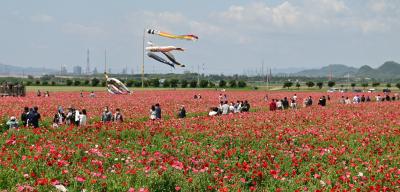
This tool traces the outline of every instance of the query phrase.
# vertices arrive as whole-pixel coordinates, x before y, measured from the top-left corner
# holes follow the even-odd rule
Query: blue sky
[[[400,61],[400,35],[400,0],[354,0],[350,1],[334,0],[243,1],[235,0],[140,1],[123,0],[117,1],[95,0],[34,0],[1,0],[0,5],[0,63],[21,66],[43,67],[58,69],[62,65],[66,65],[70,71],[74,65],[86,66],[86,48],[91,50],[91,67],[104,71],[104,49],[108,50],[108,62],[113,72],[121,72],[124,67],[128,65],[128,70],[137,73],[142,59],[142,34],[144,28],[152,28],[179,34],[192,33],[200,37],[199,41],[191,42],[166,39],[148,35],[147,39],[161,45],[174,45],[186,48],[187,51],[175,55],[178,60],[187,65],[186,69],[172,70],[167,66],[145,58],[145,72],[175,72],[180,73],[186,70],[197,70],[198,64],[204,73],[220,73],[231,74],[259,70],[263,60],[265,68],[312,68],[339,63],[358,67],[364,65],[378,66],[388,60]]]

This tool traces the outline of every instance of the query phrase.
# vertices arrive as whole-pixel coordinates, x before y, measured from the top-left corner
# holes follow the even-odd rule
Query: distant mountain
[[[305,70],[292,74],[298,76],[317,77],[326,77],[332,74],[335,77],[342,77],[348,74],[348,73],[353,74],[357,73],[358,69],[353,67],[345,66],[347,65],[337,64],[333,64],[326,66],[319,69],[313,69]]]
[[[297,73],[293,73],[292,75],[300,76],[313,77],[328,77],[331,73],[335,77],[343,77],[349,74],[354,77],[366,78],[389,79],[400,78],[400,64],[396,62],[392,61],[388,61],[379,67],[375,69],[367,65],[360,67],[359,69],[339,64],[334,64],[323,67],[319,69],[312,69],[301,71]]]
[[[34,75],[53,74],[58,72],[58,71],[51,69],[41,68],[27,67],[23,67],[8,65],[0,63],[0,75],[23,75],[21,74],[30,75]]]

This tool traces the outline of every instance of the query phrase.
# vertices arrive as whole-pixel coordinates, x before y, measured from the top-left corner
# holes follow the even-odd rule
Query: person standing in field
[[[6,123],[6,124],[9,128],[10,129],[14,129],[18,128],[19,124],[18,126],[18,122],[15,116],[12,116]]]
[[[28,118],[29,108],[28,107],[24,107],[24,111],[22,112],[21,117],[22,126],[26,127],[27,125],[28,127],[27,120],[28,122]]]
[[[307,100],[307,106],[312,106],[313,102],[312,98],[310,95]]]
[[[223,95],[221,93],[218,98],[219,98],[219,102],[223,102]]]
[[[183,104],[180,109],[178,114],[178,118],[185,118],[186,116],[186,110]]]
[[[116,122],[122,123],[124,120],[123,121],[123,116],[120,109],[118,108],[117,108],[115,113],[113,117],[113,121]]]
[[[282,105],[283,109],[288,109],[289,107],[289,102],[287,98],[288,97],[284,97],[283,102],[282,100]]]
[[[267,102],[268,102],[269,98],[268,99],[268,95],[267,93],[264,97],[264,101]]]
[[[226,115],[229,114],[229,108],[228,101],[224,101],[224,102],[221,107],[221,113],[222,115]]]
[[[297,101],[297,97],[298,99],[297,94],[294,94],[292,98],[294,101]]]
[[[107,105],[104,109],[103,114],[102,112],[102,117],[101,119],[103,123],[110,122],[111,122],[112,118],[112,114],[109,110],[108,106]]]
[[[66,118],[66,116],[63,111],[60,105],[57,110],[57,112],[54,116],[53,121],[53,127],[58,127],[58,126],[63,124]]]
[[[322,96],[319,100],[318,105],[322,106],[322,107],[326,106],[326,100],[325,96]]]
[[[94,91],[91,91],[90,96],[90,98],[95,98],[95,94]]]
[[[246,99],[243,104],[244,107],[243,107],[242,111],[245,112],[249,112],[250,109],[250,105]]]
[[[340,105],[341,104],[345,104],[345,97],[343,96],[342,95],[340,99],[339,100]]]
[[[150,111],[150,118],[151,120],[155,120],[156,118],[156,110],[154,105],[152,105]]]
[[[351,104],[351,99],[350,101],[349,97],[346,97],[345,102],[345,104]]]
[[[28,116],[28,120],[29,124],[35,128],[38,128],[39,126],[39,122],[41,118],[41,116],[39,112],[38,113],[38,108],[39,107],[35,106],[32,111],[29,112]]]
[[[74,112],[75,110],[72,106],[68,108],[68,111],[66,117],[66,124],[69,125],[73,124],[73,123],[75,119],[75,114]]]
[[[277,105],[275,101],[275,99],[272,99],[269,105],[269,110],[272,111],[276,111],[277,107]]]
[[[155,105],[156,119],[161,119],[162,117],[162,113],[161,108],[159,103],[156,103]]]
[[[292,109],[296,109],[297,107],[296,99],[292,98],[291,101],[290,106]]]
[[[235,105],[232,101],[229,106],[229,113],[235,113]]]
[[[40,97],[41,97],[41,91],[39,89],[37,92],[37,96]]]
[[[278,110],[282,110],[283,108],[282,104],[282,100],[278,99],[276,102],[276,106]]]
[[[81,114],[79,110],[77,109],[75,109],[74,114],[75,112],[74,124],[75,126],[79,126],[80,124],[80,114]]]
[[[82,109],[82,110],[79,115],[79,126],[86,126],[87,122],[87,113],[86,109]]]

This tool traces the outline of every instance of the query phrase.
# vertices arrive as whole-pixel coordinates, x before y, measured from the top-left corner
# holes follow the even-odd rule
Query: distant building
[[[65,66],[62,66],[61,68],[60,75],[66,75],[68,72]]]
[[[92,73],[93,74],[98,74],[98,72],[97,67],[95,67]]]
[[[73,69],[73,74],[76,75],[81,75],[82,73],[82,67],[80,66],[74,66]]]

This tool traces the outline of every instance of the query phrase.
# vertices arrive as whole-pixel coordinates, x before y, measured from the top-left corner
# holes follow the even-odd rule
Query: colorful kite
[[[184,49],[182,48],[177,47],[173,46],[150,46],[145,48],[146,51],[155,52],[163,52],[178,51],[184,51]]]
[[[148,52],[147,55],[149,57],[160,62],[168,65],[174,68],[175,68],[174,64],[170,62],[155,54],[151,52]]]
[[[182,64],[178,62],[177,62],[174,56],[171,52],[176,50],[179,51],[184,51],[184,49],[173,46],[154,46],[152,42],[148,42],[148,43],[150,46],[145,48],[146,51],[148,51],[147,55],[151,58],[175,68],[174,64],[175,65],[177,65],[181,67],[185,67],[186,66]],[[169,61],[159,56],[152,52],[161,52]]]
[[[128,94],[132,93],[130,91],[122,82],[115,78],[109,78],[107,74],[105,73],[107,88],[108,92],[109,92],[113,94]]]
[[[157,31],[159,30],[148,29],[147,32],[149,34],[158,35],[164,37],[175,39],[179,39],[190,40],[195,41],[193,40],[198,40],[198,36],[190,34],[188,35],[176,35],[165,32]]]

